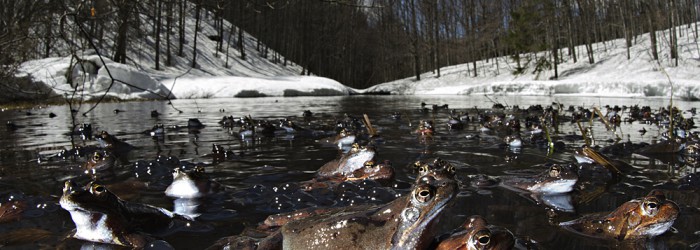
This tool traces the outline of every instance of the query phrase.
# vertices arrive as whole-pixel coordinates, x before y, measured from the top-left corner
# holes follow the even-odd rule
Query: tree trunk
[[[625,40],[626,50],[626,56],[629,61],[631,58],[630,51],[630,47],[632,46],[629,32],[626,19],[627,19],[627,16],[623,10],[622,6],[619,6],[618,8],[620,15],[622,26],[622,28]]]
[[[172,28],[172,23],[173,7],[172,2],[175,0],[166,0],[167,9],[166,18],[166,45],[167,43],[166,50],[166,66],[172,66],[172,55],[171,50],[170,35]]]
[[[46,29],[44,37],[45,48],[44,49],[44,57],[46,58],[50,57],[50,55],[52,44],[52,33],[53,21],[50,17],[45,23],[45,29]]]
[[[156,70],[160,70],[160,51],[161,35],[161,30],[162,10],[161,12],[162,6],[162,2],[161,0],[157,0],[156,3],[156,16],[155,27],[156,25],[155,34],[155,68]]]
[[[568,50],[569,56],[571,56],[573,60],[574,63],[577,63],[576,45],[574,37],[574,35],[578,33],[572,25],[573,21],[573,11],[571,6],[568,0],[564,2],[564,4],[569,7],[566,15],[567,19],[566,23],[568,32]]]
[[[243,29],[239,26],[238,29],[238,33],[237,46],[239,50],[241,60],[246,60],[246,54],[244,46],[245,46],[244,41],[244,33]],[[238,17],[240,20],[244,20],[243,15],[243,1],[239,1],[238,4]]]
[[[434,17],[434,22],[435,26],[434,31],[435,39],[434,37],[435,43],[435,61],[437,72],[437,77],[441,77],[441,73],[440,52],[440,25],[438,16],[440,12],[438,10],[439,5],[438,2],[440,0],[435,0]]]
[[[129,24],[132,2],[127,0],[123,2],[119,5],[117,10],[119,21],[117,35],[117,42],[115,52],[113,59],[115,62],[122,63],[126,63],[126,45],[128,38]]]
[[[185,10],[186,8],[186,2],[188,2],[184,0],[180,0],[179,9],[180,14],[179,17],[179,45],[178,56],[183,57],[184,55],[185,33],[185,18],[186,14]]]
[[[201,3],[196,3],[195,12],[195,25],[194,34],[193,45],[193,49],[192,53],[193,53],[191,65],[192,69],[196,67],[197,49],[197,42],[198,36],[201,17]]]
[[[419,35],[418,24],[418,17],[417,17],[415,0],[411,0],[411,18],[413,33],[413,45],[414,53],[413,51],[414,63],[414,72],[416,76],[416,81],[420,81],[421,68],[420,61]]]
[[[235,27],[231,22],[230,27],[230,29],[228,33],[227,42],[226,52],[225,55],[226,55],[225,66],[227,68],[229,68],[229,58],[230,58],[229,54],[229,50],[231,43],[231,39],[234,35],[235,31]]]
[[[646,17],[647,15],[648,27],[648,31],[650,36],[652,57],[654,60],[658,60],[657,42],[656,31],[655,22],[653,19],[652,14],[652,10],[651,6],[647,3],[645,5],[647,10]]]
[[[678,39],[676,30],[678,14],[675,4],[675,0],[670,0],[670,24],[671,28],[670,37],[670,42],[671,58],[674,59],[674,65],[678,67],[678,62],[677,39]]]

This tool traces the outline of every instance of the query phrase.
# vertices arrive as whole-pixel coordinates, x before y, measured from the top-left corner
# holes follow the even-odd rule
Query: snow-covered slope
[[[595,51],[595,64],[590,64],[585,54],[585,49],[582,45],[576,48],[580,55],[576,64],[567,54],[559,67],[559,80],[548,80],[555,75],[553,69],[536,74],[531,66],[522,75],[512,75],[515,64],[509,57],[505,57],[477,62],[478,77],[473,77],[472,64],[456,65],[442,68],[442,76],[438,78],[433,73],[423,73],[419,82],[412,77],[381,84],[365,89],[360,92],[387,92],[393,94],[425,95],[440,94],[452,94],[473,95],[477,94],[502,95],[557,95],[653,97],[670,97],[672,90],[669,80],[673,83],[673,96],[688,100],[700,100],[700,46],[692,29],[678,31],[685,35],[679,37],[678,42],[680,56],[678,67],[672,66],[669,46],[662,37],[668,37],[669,30],[656,32],[661,41],[658,46],[660,61],[652,60],[649,34],[638,37],[635,44],[630,48],[630,60],[627,59],[624,38],[592,45]],[[688,28],[684,24],[681,29]]]
[[[381,84],[362,90],[355,90],[329,78],[298,76],[303,68],[290,62],[285,65],[263,57],[256,50],[256,40],[246,33],[244,40],[247,56],[245,60],[240,59],[240,52],[233,47],[229,48],[227,68],[225,54],[216,51],[216,42],[206,36],[216,34],[212,18],[204,18],[199,32],[197,68],[190,68],[191,63],[194,31],[194,12],[186,19],[187,27],[186,44],[183,57],[174,56],[173,66],[155,70],[155,56],[144,51],[153,51],[154,38],[149,36],[134,41],[128,51],[129,65],[119,64],[106,59],[103,64],[94,51],[87,50],[78,56],[86,62],[69,69],[70,57],[40,59],[24,63],[20,75],[30,75],[36,80],[51,86],[59,95],[75,93],[91,96],[100,96],[107,90],[112,78],[129,83],[125,85],[118,81],[109,91],[109,95],[124,99],[155,98],[166,95],[178,98],[219,98],[265,96],[332,95],[346,95],[352,93],[384,93],[414,95],[454,95],[561,95],[635,97],[675,97],[687,100],[700,100],[700,49],[693,27],[679,26],[679,66],[672,66],[667,39],[670,30],[658,31],[660,61],[652,60],[648,34],[638,36],[630,50],[631,58],[627,60],[625,42],[620,39],[592,45],[595,51],[595,64],[589,64],[583,46],[576,47],[580,57],[576,63],[566,54],[559,66],[559,80],[550,80],[555,73],[552,69],[533,74],[533,66],[527,66],[524,74],[512,75],[515,64],[508,56],[477,62],[478,77],[473,77],[472,63],[441,68],[442,76],[438,78],[433,73],[423,73],[419,82],[412,77]]]
[[[243,39],[246,55],[246,59],[241,59],[239,50],[235,47],[237,34],[232,34],[230,47],[223,46],[223,51],[216,51],[216,42],[207,37],[217,34],[211,14],[206,12],[203,16],[197,42],[197,54],[196,67],[190,68],[193,52],[195,26],[194,11],[190,10],[189,15],[186,19],[186,41],[182,57],[173,54],[173,66],[165,66],[165,41],[161,45],[161,70],[155,70],[155,39],[149,30],[142,32],[150,36],[142,37],[132,37],[127,52],[127,65],[117,63],[107,59],[108,51],[101,51],[102,60],[92,48],[78,53],[77,57],[85,62],[71,67],[71,56],[48,58],[24,62],[17,76],[30,76],[36,81],[42,82],[51,87],[59,95],[70,95],[74,93],[91,97],[98,97],[106,92],[113,78],[117,80],[109,90],[108,95],[122,99],[161,98],[165,96],[180,98],[197,98],[247,96],[256,91],[262,96],[301,95],[347,95],[349,90],[336,81],[327,78],[299,76],[302,71],[301,67],[289,61],[285,63],[272,61],[273,52],[269,51],[270,58],[265,58],[256,50],[257,40],[245,32]],[[230,23],[224,21],[225,32],[224,41],[228,40]],[[174,36],[171,50],[176,54],[177,46]],[[278,91],[286,89],[300,89],[300,91]],[[170,83],[179,78],[180,83],[174,85]],[[231,83],[231,87],[222,87],[224,83]],[[153,24],[146,24],[141,26],[147,29]],[[263,81],[266,88],[259,88]],[[235,78],[221,78],[228,75]],[[140,18],[147,22],[152,19]],[[273,77],[276,80],[265,80]],[[309,90],[316,87],[317,91]],[[228,64],[226,53],[228,49]]]

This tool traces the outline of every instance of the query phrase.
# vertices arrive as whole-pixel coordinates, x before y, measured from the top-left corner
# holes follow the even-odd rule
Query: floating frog
[[[625,203],[610,213],[595,214],[587,215],[575,220],[560,223],[559,225],[564,227],[569,230],[588,236],[599,238],[622,240],[639,239],[655,237],[664,233],[670,229],[678,215],[680,210],[677,204],[670,200],[667,200],[661,192],[654,190],[645,197],[634,199]]]
[[[348,176],[352,176],[354,171],[365,166],[365,162],[372,160],[376,153],[374,147],[370,146],[362,147],[354,143],[352,149],[348,153],[344,154],[339,158],[324,164],[317,172],[317,176],[322,177],[328,177],[336,175]]]
[[[119,245],[130,247],[143,247],[151,240],[147,233],[155,233],[163,231],[169,228],[175,219],[187,219],[164,209],[144,204],[127,202],[122,200],[108,190],[103,185],[93,182],[88,183],[83,189],[70,180],[65,182],[60,202],[61,207],[69,212],[76,227],[72,237],[82,240]]]
[[[101,147],[111,152],[120,159],[126,156],[129,152],[135,148],[135,147],[119,139],[105,131],[102,131],[96,138]]]
[[[488,224],[484,218],[478,215],[475,215],[468,218],[458,231],[454,232],[443,239],[438,239],[439,242],[436,248],[438,250],[475,250],[479,249],[500,250],[513,249],[516,240],[513,234],[507,229]]]
[[[176,168],[173,172],[173,181],[164,192],[168,196],[178,198],[199,198],[215,192],[222,186],[219,183],[212,181],[206,173],[204,167],[200,166],[195,166],[191,171],[184,171]]]
[[[578,179],[577,174],[568,168],[555,164],[549,164],[549,169],[540,174],[533,176],[506,176],[501,178],[502,180],[501,185],[507,188],[539,194],[555,194],[571,192]]]
[[[393,180],[394,174],[394,169],[389,161],[385,161],[381,163],[376,163],[372,160],[365,162],[365,163],[363,168],[357,169],[353,172],[352,176],[345,178],[350,181],[361,180],[372,180],[380,182],[387,182]]]
[[[85,174],[96,174],[97,172],[112,168],[115,164],[116,160],[114,156],[110,152],[103,150],[96,150],[92,155],[92,157],[89,157],[88,161],[81,166]]]

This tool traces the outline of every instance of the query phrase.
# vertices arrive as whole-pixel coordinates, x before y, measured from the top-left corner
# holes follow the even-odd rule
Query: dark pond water
[[[56,106],[27,110],[7,110],[0,112],[0,123],[11,121],[17,126],[16,130],[0,129],[0,200],[25,199],[32,206],[19,221],[0,223],[0,247],[31,248],[79,247],[85,242],[62,239],[75,227],[68,213],[57,204],[65,181],[71,179],[82,185],[90,180],[78,167],[86,160],[82,158],[62,160],[52,156],[75,145],[97,145],[97,141],[68,136],[73,123],[91,123],[95,132],[105,130],[138,148],[128,154],[128,163],[119,163],[113,174],[102,181],[112,184],[133,183],[135,161],[154,161],[158,155],[173,156],[185,161],[211,163],[212,144],[220,144],[241,157],[207,166],[207,171],[214,179],[227,187],[227,195],[238,194],[258,184],[273,187],[282,183],[311,180],[315,170],[338,155],[338,150],[317,137],[300,135],[275,137],[246,142],[216,123],[225,115],[241,116],[249,115],[257,119],[272,119],[290,118],[302,126],[331,128],[346,114],[360,117],[366,113],[380,132],[385,141],[378,146],[378,160],[390,160],[397,171],[397,193],[405,193],[415,173],[407,166],[416,160],[439,156],[457,166],[457,178],[462,181],[456,202],[444,215],[441,230],[448,231],[455,228],[471,215],[482,215],[492,224],[507,227],[518,236],[535,240],[542,249],[564,249],[619,248],[619,243],[593,240],[569,232],[551,224],[551,220],[566,221],[588,213],[611,211],[626,201],[643,196],[655,187],[696,171],[695,167],[671,157],[666,160],[652,159],[635,154],[620,158],[637,168],[620,182],[610,184],[596,197],[582,201],[583,191],[570,193],[575,211],[556,212],[556,217],[550,219],[547,207],[511,191],[500,188],[478,189],[469,185],[468,177],[477,173],[500,177],[514,171],[543,170],[543,163],[574,163],[572,151],[585,143],[581,140],[565,141],[566,148],[549,155],[547,150],[527,145],[517,154],[499,146],[501,138],[484,136],[479,140],[467,140],[465,136],[479,133],[478,124],[470,122],[463,131],[446,130],[447,111],[420,112],[420,103],[449,104],[449,108],[475,115],[474,107],[488,112],[494,101],[523,108],[536,104],[548,105],[555,101],[567,106],[600,107],[606,105],[649,105],[655,110],[668,104],[668,100],[565,97],[500,97],[494,100],[485,97],[443,96],[353,96],[349,97],[319,97],[185,100],[173,100],[174,107],[159,101],[145,102],[103,103],[86,116],[77,115],[73,122],[69,106]],[[193,229],[174,233],[162,238],[177,249],[200,249],[208,247],[221,237],[238,234],[247,226],[254,226],[275,210],[242,207],[232,200],[236,198],[224,195],[213,205],[219,209],[203,217]],[[681,214],[674,224],[675,230],[658,237],[646,245],[662,249],[684,249],[696,247],[700,241],[700,194],[695,190],[680,190],[668,187],[665,194],[681,206]],[[596,146],[612,145],[616,137],[635,142],[649,142],[660,134],[660,129],[654,125],[626,122],[615,132],[607,131],[603,122],[595,122],[592,126]],[[173,209],[173,200],[165,196],[161,189],[140,186],[122,189],[119,193],[125,199]],[[207,126],[196,134],[184,130],[168,130],[163,140],[155,140],[142,132],[159,123],[169,126],[186,124],[189,118],[199,118]],[[419,120],[434,119],[436,123],[436,135],[430,143],[423,142],[413,133]],[[557,138],[579,132],[578,125],[569,122],[559,125]],[[11,233],[37,229],[29,241]],[[676,101],[675,105],[684,110],[697,107],[697,103]],[[301,115],[304,110],[313,111],[313,119],[305,122]],[[163,114],[157,118],[149,116],[153,109]],[[403,115],[398,121],[390,116],[394,111]],[[648,130],[646,134],[637,133],[642,128]]]

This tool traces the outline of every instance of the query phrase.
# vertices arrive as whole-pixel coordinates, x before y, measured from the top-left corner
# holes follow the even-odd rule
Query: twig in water
[[[371,136],[375,136],[377,135],[376,131],[373,127],[369,118],[367,114],[363,114],[364,122],[368,132]]]

